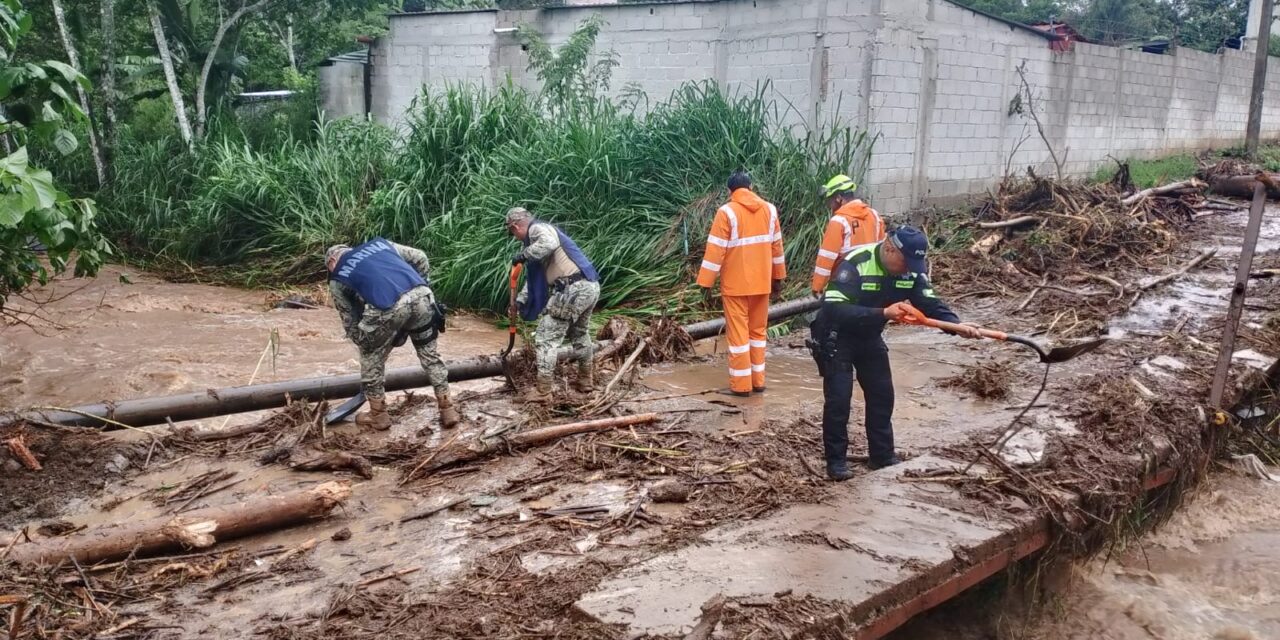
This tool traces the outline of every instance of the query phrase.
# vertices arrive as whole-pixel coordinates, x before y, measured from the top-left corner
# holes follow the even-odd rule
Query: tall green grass
[[[582,246],[602,272],[604,304],[654,312],[688,292],[714,211],[727,197],[723,184],[731,171],[742,167],[755,175],[757,191],[778,205],[795,283],[805,281],[827,216],[815,188],[836,172],[865,173],[873,142],[866,134],[836,123],[821,127],[785,126],[792,119],[767,85],[746,95],[727,95],[712,84],[688,84],[643,116],[602,98],[550,116],[536,96],[510,86],[493,91],[459,88],[418,99],[400,139],[381,125],[346,121],[319,124],[313,136],[292,136],[267,146],[230,135],[217,137],[192,157],[165,141],[132,146],[128,158],[118,158],[122,176],[104,204],[109,227],[137,251],[196,264],[224,266],[240,280],[258,284],[294,282],[322,276],[320,253],[330,242],[357,242],[375,234],[425,249],[433,262],[433,287],[455,307],[500,308],[505,302],[503,282],[517,244],[505,231],[502,218],[509,207],[522,206],[563,227]]]

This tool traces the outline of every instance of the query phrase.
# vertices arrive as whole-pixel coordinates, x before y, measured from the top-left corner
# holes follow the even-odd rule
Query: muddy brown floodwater
[[[1069,568],[1070,575],[1029,621],[1019,615],[979,614],[954,606],[925,617],[896,632],[894,640],[977,640],[999,637],[1032,640],[1264,640],[1280,638],[1280,490],[1280,484],[1221,471],[1187,498],[1187,503],[1165,524],[1113,555]]]
[[[109,265],[96,279],[56,281],[39,295],[51,301],[40,312],[63,327],[0,327],[0,407],[26,407],[57,403],[66,406],[187,392],[210,388],[346,373],[358,371],[357,349],[345,337],[334,309],[274,309],[266,293],[194,284],[173,284],[132,268]],[[447,359],[496,352],[505,346],[506,338],[482,320],[468,316],[452,317],[447,339],[441,341],[441,353]],[[409,348],[394,351],[388,366],[409,366],[417,361]],[[274,331],[278,334],[278,353],[264,360],[255,378],[254,373]],[[232,424],[255,419],[256,415],[231,417]],[[219,426],[226,418],[215,418],[203,422]]]

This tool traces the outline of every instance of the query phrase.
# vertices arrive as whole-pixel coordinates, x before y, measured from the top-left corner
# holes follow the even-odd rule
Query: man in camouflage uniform
[[[453,428],[461,422],[461,416],[450,399],[447,369],[437,351],[438,333],[444,329],[444,308],[438,305],[428,284],[429,263],[425,253],[417,249],[376,238],[359,246],[336,245],[327,251],[326,265],[330,275],[330,291],[347,335],[359,348],[362,390],[369,403],[369,411],[358,416],[357,424],[381,430],[389,429],[391,425],[385,402],[385,377],[386,361],[391,351],[410,338],[435,393],[443,428]]]
[[[530,401],[549,401],[554,393],[554,374],[559,349],[566,339],[572,344],[578,367],[578,377],[573,386],[578,392],[588,393],[594,390],[593,369],[594,343],[589,329],[592,312],[600,294],[599,277],[594,267],[574,242],[560,229],[549,223],[537,220],[525,209],[517,207],[510,210],[506,217],[507,229],[525,245],[513,258],[512,265],[525,263],[526,282],[516,301],[522,318],[529,321],[541,316],[535,335],[537,362],[537,388],[527,396]]]

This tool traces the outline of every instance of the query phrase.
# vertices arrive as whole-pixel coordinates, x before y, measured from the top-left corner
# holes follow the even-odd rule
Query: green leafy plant
[[[53,60],[40,63],[14,61],[13,54],[21,37],[31,30],[32,20],[18,0],[0,0],[0,114],[0,136],[7,147],[18,147],[0,161],[0,313],[11,295],[22,292],[34,282],[46,283],[52,275],[66,271],[73,258],[75,275],[93,275],[110,251],[96,227],[94,202],[72,198],[55,186],[51,172],[31,166],[26,144],[37,142],[46,143],[65,155],[76,150],[76,136],[66,127],[66,118],[83,119],[84,115],[71,95],[75,83],[87,85],[87,80],[68,65]],[[36,249],[42,244],[45,255],[43,261]]]

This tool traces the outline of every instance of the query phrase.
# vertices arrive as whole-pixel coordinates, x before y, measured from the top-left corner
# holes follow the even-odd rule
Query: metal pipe
[[[85,405],[66,411],[36,411],[0,418],[0,427],[23,419],[70,426],[97,426],[107,430],[120,429],[117,425],[104,422],[102,418],[137,427],[277,408],[285,405],[291,400],[317,401],[350,398],[360,390],[360,374],[300,379],[265,384],[215,389],[194,393]],[[502,363],[496,356],[482,356],[452,363],[448,367],[450,382],[502,376]],[[429,385],[425,372],[418,366],[389,369],[386,376],[386,390],[395,391],[423,387]],[[819,303],[812,298],[780,304],[770,310],[770,320],[777,320],[816,309]],[[685,329],[695,340],[719,335],[724,329],[724,319],[717,319],[689,325]],[[566,359],[571,351],[565,348],[559,356]],[[608,341],[596,345],[602,348]]]

